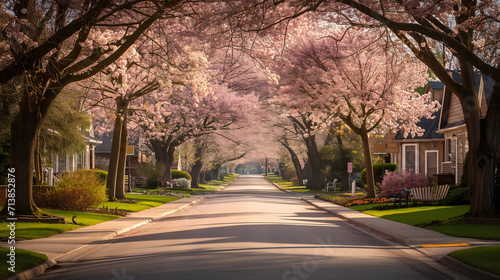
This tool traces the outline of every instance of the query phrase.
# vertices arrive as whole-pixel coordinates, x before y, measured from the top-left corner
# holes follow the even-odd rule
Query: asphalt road
[[[398,247],[358,229],[340,219],[319,211],[292,195],[279,191],[260,176],[241,176],[237,181],[222,191],[205,199],[202,203],[184,209],[176,213],[109,240],[88,247],[86,253],[75,260],[66,260],[57,268],[36,279],[95,279],[118,280],[166,279],[207,279],[211,280],[238,279],[283,279],[294,280],[319,279],[449,279],[424,263],[413,258]]]

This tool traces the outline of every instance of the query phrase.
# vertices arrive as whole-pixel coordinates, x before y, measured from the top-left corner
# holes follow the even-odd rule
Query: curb
[[[150,218],[129,226],[119,229],[116,230],[104,236],[103,239],[108,239],[115,236],[122,234],[126,232],[134,229],[159,219],[163,217],[174,213],[189,206],[196,204],[205,199],[205,196],[198,198],[195,200],[180,206],[177,208],[169,210],[158,215],[154,217]]]
[[[288,193],[294,193],[292,192],[287,190],[282,188],[282,187],[275,183],[274,183],[271,181],[267,179],[265,180],[267,180],[277,188],[282,191]]]
[[[25,280],[32,279],[44,273],[47,269],[52,267],[58,263],[53,259],[51,259],[42,264],[32,268],[19,273],[15,275],[8,278],[6,279],[9,280]]]
[[[500,280],[500,276],[495,275],[491,273],[484,271],[466,264],[449,256],[445,256],[435,261],[439,263],[462,273],[474,279],[483,280]],[[325,211],[333,215],[344,219],[349,221],[356,225],[361,227],[366,228],[383,236],[387,237],[401,244],[405,244],[405,240],[391,234],[369,226],[352,220],[340,214],[331,211],[325,208],[315,204],[314,202],[303,198],[301,200],[323,211]]]
[[[486,280],[500,280],[500,276],[495,275],[493,274],[479,269],[466,264],[460,261],[448,256],[445,256],[438,260],[437,261],[437,262],[447,266],[463,273],[466,275],[475,279]]]
[[[114,231],[110,233],[103,236],[102,239],[108,239],[115,236],[119,235],[136,228],[168,215],[172,214],[182,209],[192,205],[196,204],[205,199],[205,195],[195,200],[180,206],[176,208],[162,213],[152,218],[144,220],[135,224]],[[56,265],[57,261],[54,259],[49,259],[45,263],[19,273],[6,279],[7,280],[29,280],[34,278],[44,273],[48,269]],[[76,251],[83,247],[88,245],[84,245],[71,251],[72,252]]]
[[[373,232],[390,239],[394,241],[403,245],[407,244],[408,243],[406,239],[394,235],[389,232],[384,231],[379,229],[351,219],[340,214],[318,205],[311,201],[305,198],[301,198],[301,200],[318,209],[327,212],[332,215],[343,219],[357,226],[362,228],[367,229]],[[314,198],[312,199],[316,199],[318,198]]]

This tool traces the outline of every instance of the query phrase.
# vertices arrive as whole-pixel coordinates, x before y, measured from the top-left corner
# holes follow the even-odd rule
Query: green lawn
[[[67,211],[49,209],[42,209],[45,211],[54,215],[65,217],[68,223],[64,224],[30,223],[16,222],[16,238],[23,239],[34,239],[47,237],[86,226],[92,225],[118,218],[120,216],[85,212]],[[165,203],[179,199],[176,197],[145,195],[137,195],[127,194],[127,198],[138,200],[137,204],[109,202],[105,204],[111,209],[117,208],[121,210],[132,211],[139,211],[150,208],[159,206]],[[48,259],[45,255],[25,250],[16,249],[16,272],[20,272],[43,263]],[[3,261],[0,265],[0,280],[5,279],[15,274],[7,270],[7,263]],[[9,236],[9,230],[6,223],[0,223],[0,236]],[[3,257],[8,253],[7,248],[0,248],[0,253]],[[73,215],[77,215],[75,219],[79,225],[70,224],[72,219]]]
[[[293,186],[293,183],[283,179],[283,178],[279,176],[272,174],[274,175],[269,175],[265,176],[267,179],[274,183],[278,184],[279,186],[288,187]]]
[[[448,206],[427,206],[403,208],[384,210],[370,210],[375,205],[359,205],[350,208],[375,216],[416,226],[420,226],[430,230],[437,231],[447,235],[472,238],[485,239],[500,240],[500,225],[496,224],[472,224],[467,222],[463,216],[469,209],[470,205]],[[485,247],[477,247],[453,252],[448,255],[472,266],[495,274],[500,276],[500,246],[487,246]],[[391,205],[391,203],[378,204],[379,205]]]
[[[43,209],[44,211],[59,216],[66,217],[67,223],[63,224],[35,223],[16,222],[16,238],[29,239],[34,239],[47,237],[82,227],[96,224],[118,218],[120,216],[83,212],[67,211],[48,209]],[[7,223],[0,223],[0,236],[8,236],[8,232]],[[80,224],[78,225],[71,224],[71,219],[74,215],[78,216],[74,219]]]
[[[496,224],[474,224],[468,223],[462,219],[457,219],[455,220],[447,221],[440,225],[429,225],[424,228],[440,232],[444,234],[449,235],[460,237],[465,237],[483,239],[496,240],[500,240],[500,225]]]
[[[500,246],[482,246],[478,247],[472,248],[451,252],[449,256],[461,261],[472,266],[480,269],[500,276]]]
[[[231,182],[238,178],[239,174],[230,174],[224,176],[224,181],[220,181],[216,180],[209,181],[203,184],[199,184],[200,188],[192,188],[188,190],[171,190],[171,192],[178,193],[190,194],[205,193],[215,192],[219,190],[222,186]],[[164,189],[151,189],[133,188],[132,191],[138,193],[145,193],[148,191],[151,193],[164,192]]]
[[[30,251],[19,249],[15,249],[15,273],[8,270],[8,268],[11,266],[5,261],[0,262],[0,279],[3,280],[15,275],[15,274],[31,268],[39,265],[44,263],[48,259],[46,255]],[[10,249],[5,247],[0,247],[0,254],[2,257],[10,253]]]
[[[431,230],[437,231],[447,235],[462,237],[497,240],[500,240],[500,225],[494,224],[472,224],[465,221],[463,215],[467,213],[470,207],[469,205],[447,206],[424,206],[404,208],[400,208],[385,210],[372,210],[375,204],[371,205],[352,206],[351,208],[367,214],[415,226],[419,226]],[[385,203],[381,204],[376,204],[377,206],[382,205],[391,205],[391,203]]]
[[[376,206],[391,206],[395,204],[391,202],[387,202],[389,203],[384,203],[370,204],[360,205],[348,207],[355,210],[360,211],[362,212],[366,210],[371,209]]]
[[[67,211],[48,209],[42,209],[47,212],[59,216],[66,217],[67,223],[63,224],[35,223],[30,223],[16,222],[16,238],[29,239],[34,239],[47,237],[82,227],[96,224],[118,218],[120,216],[85,212]],[[165,203],[179,199],[176,197],[145,195],[134,195],[128,194],[126,198],[134,199],[140,202],[136,204],[111,202],[106,203],[109,209],[114,209],[118,206],[118,209],[133,212],[144,210],[150,208],[159,206]],[[0,223],[0,236],[8,236],[9,232],[8,231],[7,223]],[[76,215],[75,219],[79,225],[71,224],[71,218]]]
[[[135,204],[129,203],[111,202],[107,202],[98,207],[106,206],[110,209],[114,209],[118,208],[120,210],[124,210],[128,212],[138,212],[149,208],[156,207],[169,202],[174,201],[180,199],[177,197],[163,196],[135,194],[127,194],[126,197],[130,199],[138,200],[140,202]]]
[[[470,206],[466,205],[461,205],[459,206],[427,206],[403,208],[384,210],[365,210],[364,213],[375,216],[415,226],[421,226],[426,225],[434,221],[443,221],[455,217],[463,215],[469,210]]]

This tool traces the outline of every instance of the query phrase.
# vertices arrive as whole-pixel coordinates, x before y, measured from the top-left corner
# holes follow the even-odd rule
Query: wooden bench
[[[404,202],[406,202],[406,207],[408,207],[408,203],[410,199],[411,193],[410,189],[404,188],[406,189],[402,189],[396,196],[389,199],[390,202],[394,202],[394,204],[398,203],[399,201],[399,207],[401,207],[401,203]]]
[[[414,203],[421,202],[437,202],[445,198],[446,197],[449,190],[449,185],[440,185],[436,186],[416,188],[411,189],[412,200]]]
[[[331,183],[327,183],[327,184],[326,188],[323,188],[322,190],[323,192],[327,192],[331,189],[333,189],[334,193],[336,191],[336,187],[337,179],[333,179],[335,180]]]

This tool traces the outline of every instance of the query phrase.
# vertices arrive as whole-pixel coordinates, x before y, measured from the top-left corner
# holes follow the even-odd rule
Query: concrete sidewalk
[[[314,198],[314,195],[289,191],[282,188],[276,184],[273,184],[279,189],[285,192],[293,194],[304,201],[317,208],[327,212],[335,216],[345,219],[351,223],[375,233],[383,236],[393,241],[418,251],[428,257],[457,271],[459,271],[474,279],[500,280],[500,277],[467,265],[452,258],[446,255],[453,251],[469,248],[472,246],[491,245],[500,245],[500,241],[483,240],[477,239],[456,237],[450,236],[437,232],[369,215],[360,212],[352,209]]]
[[[59,234],[50,237],[32,240],[20,241],[16,242],[16,249],[23,249],[33,251],[47,255],[49,260],[44,264],[11,277],[7,280],[20,280],[31,279],[42,273],[48,268],[52,267],[59,261],[82,255],[92,249],[92,244],[98,241],[107,239],[141,226],[155,220],[178,211],[190,205],[196,204],[204,199],[206,195],[194,195],[189,198],[182,198],[178,200],[167,203],[157,207],[148,209],[138,212],[133,212],[124,217],[94,225],[85,227]],[[6,247],[9,245],[3,241],[0,245]]]

